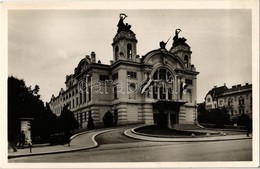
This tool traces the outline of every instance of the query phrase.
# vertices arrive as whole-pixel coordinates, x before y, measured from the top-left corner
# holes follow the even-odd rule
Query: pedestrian
[[[251,131],[251,124],[252,126],[251,121],[249,118],[246,125],[246,133],[249,138],[249,135]]]
[[[16,140],[17,141],[15,138],[13,133],[11,131],[9,134],[8,132],[8,137],[9,145],[12,147],[13,151],[13,152],[17,152],[16,142],[17,144]]]
[[[22,148],[23,149],[24,148],[25,140],[25,135],[23,129],[19,135],[19,143],[18,147],[19,149]]]

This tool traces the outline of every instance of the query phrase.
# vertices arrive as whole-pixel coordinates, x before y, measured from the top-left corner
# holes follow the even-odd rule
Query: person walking
[[[23,129],[19,135],[19,143],[18,147],[19,149],[22,148],[23,149],[24,148],[25,140],[25,135]]]
[[[14,133],[10,132],[9,134],[8,132],[8,140],[9,144],[13,150],[13,152],[17,152],[17,147],[16,146],[17,140],[15,138]]]

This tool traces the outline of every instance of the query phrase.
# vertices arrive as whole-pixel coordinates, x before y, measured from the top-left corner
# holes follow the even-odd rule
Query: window
[[[192,79],[185,79],[185,83],[191,85],[192,85]]]
[[[158,98],[157,93],[158,95],[158,89],[155,85],[153,88],[153,98],[156,99]]]
[[[159,72],[159,79],[162,80],[166,80],[166,70],[164,69],[160,69]]]
[[[185,55],[184,58],[184,62],[186,67],[188,67],[188,61],[189,59],[187,55]]]
[[[160,89],[160,99],[166,99],[166,92],[164,87],[160,87],[159,91]]]
[[[171,72],[166,69],[162,68],[160,68],[154,72],[153,77],[154,80],[163,80],[170,81],[173,77]]]
[[[211,98],[207,98],[207,101],[208,103],[211,102]]]
[[[239,106],[245,105],[244,104],[244,99],[245,101],[244,97],[240,97],[239,100]]]
[[[78,97],[76,97],[76,106],[78,106]]]
[[[80,104],[82,104],[82,93],[80,93]]]
[[[120,47],[116,46],[115,51],[115,60],[118,60],[118,56],[119,48]]]
[[[228,106],[231,106],[233,101],[232,98],[229,98],[228,101]]]
[[[91,87],[89,87],[88,90],[89,97],[89,101],[91,101]]]
[[[86,103],[86,92],[84,92],[83,95],[83,102]]]
[[[244,114],[244,108],[239,108],[239,114]]]
[[[168,88],[168,100],[172,100],[172,88]]]
[[[127,76],[129,76],[131,78],[136,78],[137,77],[137,73],[136,72],[128,71],[127,72]]]
[[[118,79],[118,73],[114,73],[112,76],[112,80]]]
[[[154,85],[153,88],[153,98],[156,99],[165,99],[172,100],[172,94],[173,92],[171,86],[172,88],[172,84],[168,83],[168,82],[172,80],[173,76],[174,77],[170,71],[164,68],[160,68],[154,72],[153,76],[153,80],[162,80],[166,82],[165,85],[158,87],[160,86]]]
[[[132,45],[131,44],[127,44],[127,57],[128,59],[132,59]]]
[[[114,86],[114,99],[117,99],[118,98],[117,93],[117,86]]]
[[[100,81],[104,81],[109,79],[109,76],[105,75],[100,75]]]
[[[74,100],[73,98],[72,103],[73,103],[72,105],[73,109],[75,107]]]

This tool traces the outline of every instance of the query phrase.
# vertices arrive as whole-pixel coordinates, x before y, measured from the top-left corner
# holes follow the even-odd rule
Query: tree
[[[33,90],[31,86],[27,87],[24,80],[15,77],[12,76],[8,77],[8,136],[12,133],[17,136],[20,132],[20,122],[19,118],[32,118],[34,119],[31,124],[31,130],[32,138],[39,137],[47,139],[50,134],[54,132],[53,128],[57,128],[52,124],[57,122],[56,115],[53,114],[49,108],[45,108],[39,94],[40,87],[36,84]]]
[[[78,129],[79,125],[78,121],[75,118],[73,112],[72,113],[69,109],[68,111],[68,105],[65,105],[63,108],[63,109],[59,117],[59,125],[61,132],[66,132],[76,129]]]
[[[44,112],[44,107],[43,103],[40,99],[40,95],[38,94],[39,90],[39,86],[37,84],[33,90],[30,85],[28,88],[25,84],[24,80],[16,78],[12,76],[8,78],[8,132],[18,134],[20,130],[20,123],[19,118],[25,118],[23,117],[34,118],[38,118],[38,113],[40,114]]]
[[[220,128],[224,127],[224,124],[230,124],[230,114],[229,116],[228,111],[224,106],[223,108],[219,108],[215,109],[214,114],[215,112],[215,121],[216,127],[220,127]]]
[[[243,114],[239,116],[237,121],[238,125],[243,126],[245,126],[249,123],[250,119],[248,115],[247,114]]]

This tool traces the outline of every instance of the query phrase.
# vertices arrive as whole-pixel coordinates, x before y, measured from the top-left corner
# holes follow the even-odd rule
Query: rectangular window
[[[164,69],[160,69],[159,72],[159,80],[165,80],[166,78],[166,70]]]
[[[117,93],[117,86],[114,86],[114,99],[117,99],[118,98]]]
[[[112,76],[112,80],[118,79],[118,73],[114,73]]]
[[[157,87],[153,87],[153,99],[157,99],[158,97],[157,98],[158,91]]]
[[[73,98],[72,103],[73,103],[72,107],[74,108],[75,107],[74,100]]]
[[[209,98],[207,98],[207,102],[211,102],[211,99]]]
[[[185,83],[191,85],[192,85],[192,79],[185,79]]]
[[[83,97],[83,102],[86,103],[86,92],[84,90]]]
[[[89,97],[89,101],[91,101],[91,87],[89,87],[88,90],[89,94],[88,92]]]
[[[82,93],[80,93],[80,104],[82,104]]]
[[[170,87],[168,90],[168,100],[172,100],[172,89]]]
[[[105,75],[100,75],[99,77],[100,81],[102,81],[109,80],[109,76]]]
[[[129,76],[131,78],[137,78],[137,73],[132,71],[127,71],[127,76]]]
[[[166,93],[165,88],[161,87],[160,90],[160,99],[166,99]]]
[[[78,97],[76,97],[76,106],[78,106]]]

